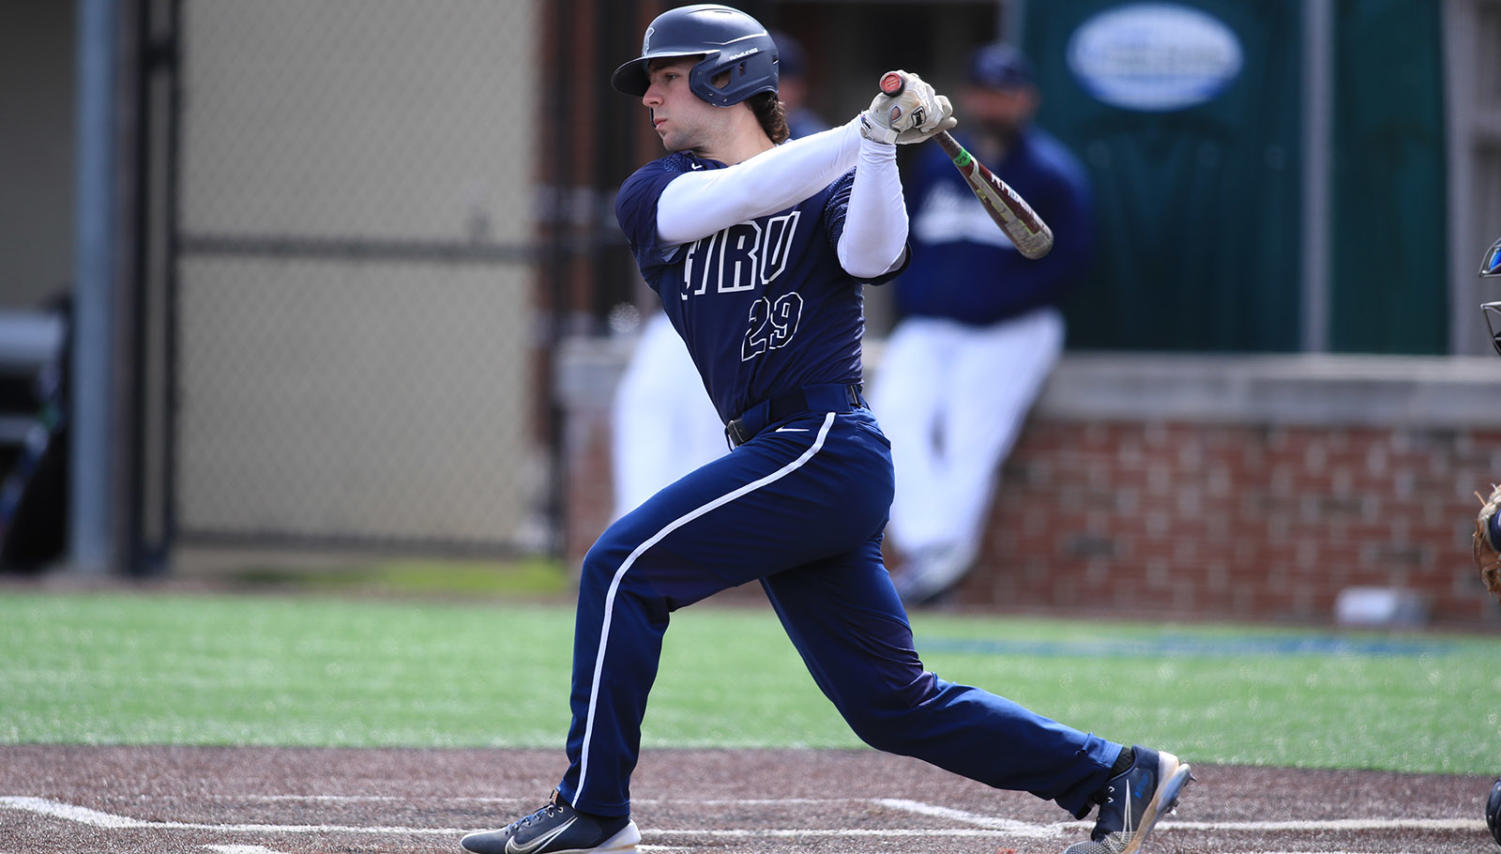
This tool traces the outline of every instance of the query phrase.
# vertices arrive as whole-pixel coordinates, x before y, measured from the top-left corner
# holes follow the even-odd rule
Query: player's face
[[[655,61],[648,66],[649,87],[642,97],[642,103],[650,109],[654,128],[668,151],[705,150],[714,129],[721,124],[715,108],[694,94],[689,87],[689,73],[699,57],[687,57],[682,59]]]

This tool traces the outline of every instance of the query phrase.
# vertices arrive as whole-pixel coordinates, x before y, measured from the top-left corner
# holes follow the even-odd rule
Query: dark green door
[[[1100,249],[1093,277],[1067,308],[1070,347],[1230,351],[1294,351],[1300,345],[1300,216],[1301,4],[1293,0],[1195,0],[1179,3],[1138,3],[1115,0],[1050,0],[1027,3],[1022,43],[1035,62],[1044,101],[1037,121],[1072,147],[1091,171],[1098,202]]]
[[[1335,18],[1333,198],[1330,340],[1333,350],[1351,352],[1439,354],[1448,352],[1448,315],[1445,147],[1441,24],[1442,4],[1425,0],[1338,0]]]

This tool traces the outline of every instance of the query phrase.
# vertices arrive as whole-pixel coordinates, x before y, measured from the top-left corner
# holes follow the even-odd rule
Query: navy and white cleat
[[[591,852],[611,852],[617,854],[636,851],[636,845],[641,839],[638,828],[629,817],[610,818],[588,815],[574,810],[555,789],[547,804],[533,813],[498,830],[473,833],[463,837],[460,843],[464,850],[476,854],[587,854]]]
[[[1159,818],[1173,810],[1183,789],[1193,778],[1190,766],[1171,754],[1136,746],[1132,766],[1119,775],[1110,779],[1100,794],[1099,813],[1089,841],[1077,843],[1066,848],[1063,854],[1132,854],[1138,852]]]

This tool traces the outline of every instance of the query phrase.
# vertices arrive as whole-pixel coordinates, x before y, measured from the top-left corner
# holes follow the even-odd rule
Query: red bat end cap
[[[889,96],[894,96],[900,94],[904,88],[905,84],[905,79],[900,73],[894,71],[886,73],[881,79],[879,86],[880,90],[885,94]]]

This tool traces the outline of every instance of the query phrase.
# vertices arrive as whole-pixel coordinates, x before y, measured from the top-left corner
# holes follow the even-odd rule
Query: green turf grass
[[[572,616],[569,606],[259,596],[11,593],[0,596],[0,743],[308,745],[312,746],[527,746],[560,748],[567,728]],[[961,618],[922,614],[913,621],[926,664],[945,678],[989,688],[1050,716],[1114,739],[1166,747],[1193,761],[1458,773],[1493,773],[1501,737],[1501,641],[1489,637],[1399,636],[1317,633],[1229,627],[1154,626],[1074,621]],[[852,747],[858,743],[817,690],[768,609],[726,609],[705,605],[674,614],[643,734],[647,746]]]

